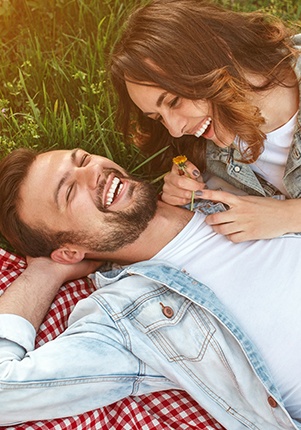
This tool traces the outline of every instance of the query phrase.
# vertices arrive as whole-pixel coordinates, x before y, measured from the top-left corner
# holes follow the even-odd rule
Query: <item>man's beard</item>
[[[77,238],[73,238],[73,242],[79,243],[93,252],[114,252],[127,245],[131,244],[137,240],[141,234],[147,227],[149,223],[156,213],[157,205],[157,194],[155,188],[147,182],[138,180],[135,178],[129,184],[128,196],[133,197],[133,204],[126,210],[113,212],[104,207],[100,199],[97,203],[98,210],[104,214],[104,220],[101,227],[99,233],[92,236],[89,232],[81,233],[81,235],[76,234]],[[101,186],[98,194],[102,196],[103,186]],[[120,171],[118,175],[120,178]]]

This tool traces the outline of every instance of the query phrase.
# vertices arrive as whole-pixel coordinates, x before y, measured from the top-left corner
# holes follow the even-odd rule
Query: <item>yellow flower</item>
[[[186,171],[186,165],[187,157],[184,155],[180,155],[178,156],[173,158],[173,163],[177,165],[179,170],[179,175],[183,175],[186,174],[186,176],[190,177],[190,176]],[[195,194],[193,190],[191,199],[190,210],[193,211],[194,205],[194,200]]]
[[[187,157],[184,155],[180,155],[178,156],[173,158],[173,163],[177,165],[179,165],[177,166],[183,170],[185,170],[185,164],[187,160]]]

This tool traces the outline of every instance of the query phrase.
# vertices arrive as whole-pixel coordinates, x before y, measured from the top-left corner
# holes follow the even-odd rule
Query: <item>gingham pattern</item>
[[[31,422],[11,427],[0,427],[0,429],[13,430],[36,430],[40,429],[47,430],[99,430],[184,430],[194,429],[223,430],[222,426],[218,423],[192,399],[184,391],[171,390],[142,396],[129,397],[110,406],[91,411],[81,415],[48,421]],[[68,316],[78,300],[88,296],[93,290],[93,285],[86,279],[81,279],[67,284],[62,287],[41,327],[37,336],[36,347],[54,338],[66,328]],[[0,295],[24,269],[26,265],[23,259],[0,249]]]

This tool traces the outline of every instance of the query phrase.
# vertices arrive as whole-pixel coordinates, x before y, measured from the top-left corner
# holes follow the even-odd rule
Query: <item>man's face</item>
[[[21,202],[20,207],[20,218],[32,228],[40,227],[44,225],[53,231],[72,231],[76,235],[80,234],[81,243],[78,243],[78,236],[75,240],[77,244],[86,246],[90,251],[105,252],[112,252],[127,244],[134,242],[145,229],[156,212],[156,195],[154,190],[147,182],[140,182],[130,177],[120,166],[106,158],[89,154],[85,150],[76,149],[72,151],[68,150],[51,151],[38,155],[22,185],[20,191]]]

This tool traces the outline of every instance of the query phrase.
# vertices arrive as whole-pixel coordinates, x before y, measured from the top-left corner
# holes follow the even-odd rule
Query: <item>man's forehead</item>
[[[64,150],[57,150],[39,154],[33,162],[29,169],[27,176],[26,176],[20,189],[21,202],[20,207],[21,216],[28,222],[35,212],[38,215],[41,211],[45,211],[49,204],[51,195],[59,169],[59,165],[56,161],[70,153],[72,151]]]
[[[63,159],[65,151],[57,150],[39,154],[37,156],[29,170],[27,177],[28,182],[32,182],[38,184],[39,181],[45,180],[48,175],[57,168],[58,170],[59,166],[58,163],[60,159]],[[51,180],[51,174],[49,178]],[[26,184],[26,179],[25,181]]]
[[[45,152],[38,154],[37,159],[40,160],[50,160],[54,158],[58,158],[58,159],[62,158],[67,155],[71,156],[71,153],[75,150],[71,150],[57,149],[59,150],[54,150]]]

